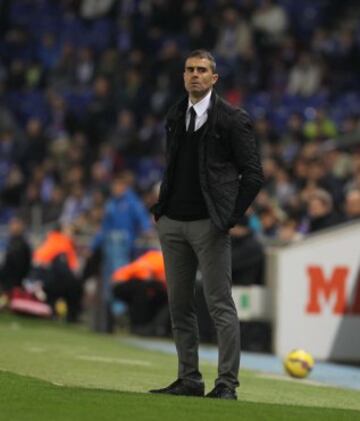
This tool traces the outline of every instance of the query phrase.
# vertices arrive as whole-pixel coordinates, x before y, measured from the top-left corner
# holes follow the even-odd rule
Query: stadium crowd
[[[100,224],[112,176],[121,170],[132,171],[132,184],[149,206],[152,200],[151,189],[160,178],[162,167],[163,118],[170,103],[184,92],[178,76],[182,71],[184,52],[201,47],[211,49],[216,55],[221,81],[219,89],[231,103],[245,107],[252,114],[265,168],[267,183],[254,208],[253,227],[267,237],[287,236],[293,225],[295,232],[305,233],[323,226],[312,222],[317,212],[338,213],[338,217],[329,217],[325,223],[330,225],[359,213],[358,194],[360,173],[359,150],[333,141],[344,135],[357,134],[359,130],[360,86],[360,28],[354,10],[355,2],[322,1],[318,3],[263,0],[166,2],[162,0],[124,1],[38,1],[16,0],[1,2],[0,81],[0,190],[1,194],[0,221],[4,225],[14,213],[21,213],[30,223],[33,206],[40,206],[43,224],[59,219],[67,223],[76,221],[92,229]],[[327,211],[310,209],[309,198],[319,188],[328,192],[321,192],[318,200]]]
[[[267,182],[244,220],[232,231],[234,246],[247,244],[262,253],[260,241],[295,241],[307,234],[360,216],[360,19],[360,8],[356,1],[322,0],[317,2],[284,0],[141,0],[103,1],[81,0],[1,0],[0,9],[0,225],[5,225],[16,215],[31,225],[35,220],[42,225],[55,222],[75,226],[78,233],[90,235],[96,244],[106,224],[116,223],[111,217],[111,201],[115,200],[111,181],[115,178],[126,182],[128,201],[137,202],[138,220],[126,220],[132,241],[145,231],[149,235],[151,224],[147,209],[154,203],[163,167],[164,117],[170,104],[184,93],[180,78],[185,54],[196,48],[210,49],[216,57],[220,79],[217,90],[232,104],[244,107],[252,116]]]

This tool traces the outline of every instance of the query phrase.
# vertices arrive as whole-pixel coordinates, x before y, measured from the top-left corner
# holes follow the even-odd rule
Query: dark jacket
[[[339,223],[344,222],[344,218],[340,215],[335,212],[330,212],[320,217],[314,218],[310,218],[309,221],[309,232],[311,233],[319,231],[323,229],[329,228],[336,225],[341,224]]]
[[[20,286],[23,280],[27,275],[30,269],[31,263],[31,256],[32,252],[29,244],[25,237],[21,235],[15,235],[9,238],[3,265],[0,269],[0,282],[5,290],[9,290],[16,286]]]
[[[263,183],[263,175],[259,157],[255,142],[252,124],[248,115],[243,109],[235,108],[226,102],[213,92],[208,115],[208,123],[199,143],[199,172],[201,189],[212,221],[220,230],[229,230],[244,213],[256,196]],[[163,214],[165,205],[171,189],[177,152],[180,140],[180,134],[184,123],[188,100],[187,96],[172,107],[169,112],[166,121],[166,167],[160,190],[159,201],[151,208],[156,220]]]

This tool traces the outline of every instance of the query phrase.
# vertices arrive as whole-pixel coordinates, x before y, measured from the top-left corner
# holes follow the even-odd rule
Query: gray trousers
[[[240,339],[239,322],[231,293],[231,244],[229,234],[221,231],[208,219],[193,221],[177,221],[162,215],[157,224],[164,259],[168,291],[169,304],[173,333],[179,361],[178,378],[202,382],[202,378],[199,369],[198,349],[199,341],[198,325],[195,310],[194,296],[195,278],[198,265],[202,274],[205,297],[208,308],[216,329],[219,349],[218,374],[215,384],[223,383],[232,388],[239,386],[238,377],[240,354]]]

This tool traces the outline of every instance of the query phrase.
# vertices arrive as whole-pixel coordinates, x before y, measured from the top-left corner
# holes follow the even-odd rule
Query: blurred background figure
[[[25,235],[26,231],[26,227],[22,219],[18,217],[13,217],[10,221],[8,227],[8,234],[5,254],[2,265],[0,267],[0,287],[3,292],[10,293],[13,288],[21,286],[29,271],[31,266],[31,257],[32,253],[30,244]]]
[[[343,219],[334,209],[332,196],[324,190],[319,189],[310,194],[308,201],[307,208],[307,212],[309,224],[309,232],[311,233],[327,228],[331,227],[339,223]]]
[[[360,218],[360,189],[354,190],[356,189],[352,190],[351,190],[346,194],[345,199],[345,207],[344,205],[345,213],[344,211],[346,220],[352,220]]]
[[[264,285],[265,265],[265,258],[264,247],[249,226],[248,218],[244,216],[242,221],[234,226],[230,231],[232,248],[232,274],[233,284],[245,286],[252,285]]]
[[[94,249],[98,247],[104,247],[109,236],[118,235],[120,241],[123,245],[123,252],[122,254],[124,261],[119,263],[126,263],[130,261],[134,253],[135,241],[141,234],[151,234],[152,227],[149,213],[138,196],[131,187],[132,179],[131,174],[123,172],[114,177],[111,187],[111,195],[105,204],[104,215],[101,228],[95,238]]]
[[[77,322],[81,311],[82,290],[82,286],[78,278],[79,264],[78,255],[75,244],[73,240],[74,232],[74,227],[70,225],[67,226],[59,226],[49,232],[43,242],[34,251],[32,262],[32,269],[29,275],[28,283],[34,283],[36,287],[41,286],[43,293],[43,298],[51,307],[55,313],[55,307],[56,303],[60,298],[64,300],[67,306],[67,311],[66,318],[68,322]]]
[[[160,250],[151,250],[146,252],[130,263],[117,269],[112,275],[113,291],[114,297],[127,304],[131,331],[134,333],[147,336],[167,336],[170,332],[170,315],[168,310],[165,271],[162,253]]]

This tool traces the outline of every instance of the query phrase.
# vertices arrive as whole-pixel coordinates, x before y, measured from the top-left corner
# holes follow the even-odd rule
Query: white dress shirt
[[[210,105],[211,95],[212,91],[210,90],[206,96],[194,105],[191,102],[189,97],[188,104],[188,106],[186,114],[186,129],[187,131],[190,121],[190,108],[193,107],[195,111],[196,115],[195,122],[195,131],[199,129],[204,125],[207,120],[208,116],[208,109]]]

